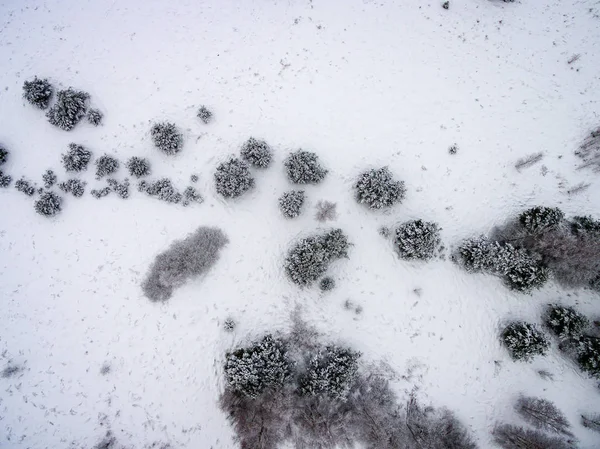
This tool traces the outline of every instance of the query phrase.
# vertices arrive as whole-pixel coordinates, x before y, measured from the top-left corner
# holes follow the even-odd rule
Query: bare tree
[[[496,427],[492,433],[495,443],[504,449],[574,449],[570,443],[559,437],[552,437],[542,432],[508,424],[501,424]]]
[[[581,421],[584,427],[588,428],[597,432],[600,432],[600,413],[596,413],[598,414],[584,414],[581,416],[582,420]]]
[[[532,397],[521,396],[517,401],[515,408],[518,413],[522,416],[524,420],[531,424],[535,427],[539,429],[561,434],[572,437],[572,433],[569,431],[570,425],[563,413],[551,402],[545,399]]]

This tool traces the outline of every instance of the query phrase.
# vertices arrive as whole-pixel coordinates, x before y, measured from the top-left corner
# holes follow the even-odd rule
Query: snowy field
[[[483,448],[494,448],[490,432],[498,421],[519,423],[512,404],[521,392],[550,399],[566,414],[582,449],[600,448],[600,435],[580,426],[580,413],[600,412],[598,383],[580,371],[553,346],[548,355],[526,363],[513,362],[497,336],[504,323],[517,318],[539,323],[544,304],[559,301],[596,318],[600,313],[599,297],[586,290],[567,291],[552,282],[528,296],[509,291],[497,277],[465,272],[449,260],[450,249],[463,239],[485,233],[525,208],[537,205],[558,206],[568,215],[600,215],[600,182],[592,170],[578,170],[574,149],[600,119],[600,5],[596,0],[526,1],[452,0],[448,11],[438,2],[376,0],[230,1],[3,0],[0,5],[0,142],[12,153],[2,171],[40,183],[42,173],[49,167],[66,180],[59,158],[73,141],[99,155],[107,151],[123,161],[132,156],[145,156],[152,161],[153,178],[167,176],[183,190],[195,173],[204,202],[184,208],[148,197],[134,187],[129,199],[66,196],[62,213],[50,219],[34,213],[33,200],[12,188],[0,190],[1,307],[0,370],[10,364],[23,367],[16,375],[0,379],[0,448],[93,448],[109,428],[123,447],[235,449],[234,433],[217,402],[224,385],[222,367],[224,352],[269,332],[289,329],[291,312],[299,305],[303,318],[329,341],[342,342],[362,352],[363,361],[391,374],[395,391],[404,399],[415,387],[422,401],[453,410]],[[230,239],[212,271],[177,290],[169,301],[155,304],[144,297],[140,286],[156,254],[202,225],[219,226]],[[349,259],[335,262],[329,270],[338,286],[328,294],[291,284],[282,269],[285,253],[294,239],[331,226],[343,228],[352,243]],[[91,93],[91,103],[106,115],[99,128],[84,122],[68,133],[49,124],[43,113],[22,100],[22,84],[35,76],[46,77],[58,88],[72,87]],[[256,188],[238,199],[227,200],[215,193],[214,168],[251,136],[264,139],[275,149],[273,166],[256,174]],[[377,229],[418,218],[440,223],[447,258],[424,263],[401,261]],[[308,199],[302,216],[290,221],[280,215],[276,199],[290,187],[281,162],[298,147],[316,152],[329,173],[322,184],[304,187]],[[382,213],[355,203],[352,187],[361,171],[386,165],[407,186],[406,201]],[[158,120],[174,121],[184,132],[184,149],[176,156],[164,156],[151,144],[150,127]],[[320,200],[337,202],[337,219],[324,225],[314,219],[314,206]],[[540,163],[517,172],[514,165],[519,158],[543,151]],[[214,112],[214,121],[204,125],[195,115],[202,103]],[[90,189],[102,186],[90,169],[80,176]],[[232,334],[224,331],[222,324],[230,316],[239,323]],[[569,196],[568,189],[589,182],[587,190]],[[538,370],[550,371],[554,380],[541,379]],[[447,153],[451,144],[458,144],[457,155]],[[360,310],[344,307],[347,300]]]

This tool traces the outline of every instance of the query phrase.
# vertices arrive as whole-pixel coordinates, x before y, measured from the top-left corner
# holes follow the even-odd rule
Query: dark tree
[[[106,176],[109,176],[113,174],[118,170],[119,166],[119,162],[115,157],[105,154],[97,159],[95,163],[96,165],[96,179],[100,179]]]
[[[7,151],[4,147],[0,146],[0,166],[7,162],[9,154],[8,149]]]
[[[62,160],[64,168],[68,172],[80,172],[86,170],[89,163],[91,161],[92,155],[91,151],[87,150],[82,146],[74,143],[70,143],[68,152],[62,155]]]
[[[299,150],[290,154],[285,160],[284,163],[288,178],[292,183],[299,184],[318,184],[324,179],[328,171],[320,165],[318,157],[315,153],[301,150]]]
[[[517,426],[506,424],[501,424],[496,427],[492,433],[495,443],[504,449],[573,449],[573,446],[562,438],[550,436],[540,431],[527,429]]]
[[[70,179],[65,182],[59,184],[59,188],[66,193],[70,193],[76,198],[82,197],[85,192],[85,187],[86,183],[78,179]]]
[[[405,186],[403,181],[395,181],[392,174],[386,166],[379,169],[372,169],[360,175],[355,185],[355,195],[358,202],[366,205],[372,209],[379,209],[389,207],[402,201],[405,195]]]
[[[87,114],[87,119],[89,123],[95,126],[99,126],[102,122],[103,118],[103,114],[100,110],[96,109],[90,109]]]
[[[36,190],[34,185],[24,178],[21,178],[15,182],[15,188],[20,192],[28,196],[32,196],[34,195]]]
[[[178,130],[174,123],[166,122],[161,122],[153,125],[151,129],[151,135],[154,145],[163,152],[168,155],[174,155],[180,152],[183,146],[183,135]]]
[[[579,340],[578,357],[577,359],[579,367],[593,377],[600,378],[600,338],[591,336],[584,336]]]
[[[139,190],[144,192],[153,197],[155,197],[163,201],[171,203],[177,203],[181,202],[183,196],[173,185],[170,179],[166,178],[161,179],[150,183],[148,183],[142,180],[139,185]]]
[[[53,192],[47,191],[42,194],[37,201],[35,201],[34,207],[37,213],[47,217],[51,217],[57,215],[61,211],[62,207],[62,198]]]
[[[266,168],[271,164],[273,157],[272,149],[270,147],[264,140],[258,140],[252,137],[250,137],[247,142],[244,143],[241,149],[241,157],[251,165],[260,168]]]
[[[434,257],[436,251],[439,247],[441,243],[440,232],[439,226],[433,222],[426,222],[419,219],[406,222],[396,228],[395,234],[394,245],[398,254],[402,259],[427,261]]]
[[[295,218],[299,216],[301,212],[305,199],[305,192],[301,190],[291,190],[284,193],[278,200],[279,204],[279,208],[282,214],[287,218]]]
[[[49,189],[53,186],[54,186],[57,181],[57,177],[53,170],[48,169],[42,176],[42,179],[44,183],[44,188]]]
[[[87,106],[87,102],[89,98],[89,94],[85,92],[75,90],[69,87],[69,89],[58,91],[57,96],[57,101],[48,111],[46,115],[50,123],[66,131],[72,130],[86,114]]]
[[[126,166],[131,176],[135,176],[137,178],[148,176],[150,173],[150,163],[148,159],[144,158],[137,157],[133,156],[127,161]]]
[[[545,399],[532,397],[521,396],[517,401],[515,408],[518,413],[522,416],[524,420],[538,429],[565,435],[569,437],[573,436],[570,430],[570,424],[562,412],[551,402]]]
[[[12,181],[12,177],[9,175],[5,175],[1,170],[0,173],[0,188],[5,188],[9,187]]]
[[[197,116],[204,124],[208,124],[211,120],[212,122],[213,114],[206,106],[205,108],[205,106],[201,106],[197,112]]]
[[[553,208],[540,206],[536,206],[523,212],[519,216],[519,221],[525,230],[533,234],[539,233],[551,229],[556,228],[564,218],[564,213],[558,208]]]
[[[327,276],[327,277],[322,278],[320,282],[319,283],[319,288],[323,291],[329,291],[335,288],[335,280],[331,277]]]
[[[235,198],[240,196],[254,187],[255,182],[250,172],[248,164],[240,159],[231,157],[229,160],[218,165],[214,176],[216,191],[226,198]]]
[[[546,325],[556,336],[562,340],[569,339],[577,339],[583,334],[589,323],[588,319],[571,307],[567,307],[555,304],[551,304],[547,308],[544,319]]]
[[[53,88],[47,79],[40,79],[36,76],[32,81],[25,81],[23,87],[23,98],[31,104],[41,109],[46,109],[49,105],[53,92]]]
[[[513,322],[506,327],[502,333],[502,340],[509,351],[514,360],[530,361],[535,355],[546,355],[550,345],[549,342],[543,333],[539,331],[534,324],[523,322]]]

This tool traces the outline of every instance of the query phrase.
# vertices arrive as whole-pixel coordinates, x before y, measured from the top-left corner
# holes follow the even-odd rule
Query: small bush
[[[290,154],[284,162],[288,178],[292,183],[299,184],[318,184],[324,179],[328,171],[320,165],[318,157],[315,153],[301,150],[299,150]]]
[[[563,212],[558,208],[553,208],[540,206],[536,206],[523,212],[519,216],[519,221],[523,228],[530,233],[535,234],[551,229],[556,228],[564,218]]]
[[[193,183],[194,183],[198,182],[199,178],[200,177],[196,174],[192,174],[190,177],[190,181]]]
[[[305,192],[301,190],[292,190],[284,193],[278,200],[279,204],[279,208],[282,214],[287,218],[295,218],[299,216],[303,205],[305,200]]]
[[[96,179],[100,179],[105,176],[108,176],[113,174],[118,170],[119,166],[119,162],[115,157],[105,154],[97,159],[95,163],[96,165]]]
[[[203,198],[200,194],[194,187],[190,186],[188,186],[184,191],[182,204],[183,206],[187,206],[192,203],[196,203],[201,204],[204,200]]]
[[[251,165],[260,168],[266,168],[271,164],[273,156],[272,150],[266,142],[262,140],[258,140],[252,137],[242,146],[241,153],[241,157]]]
[[[600,413],[596,414],[583,414],[581,417],[581,422],[584,427],[588,428],[597,432],[600,432]]]
[[[90,109],[87,114],[87,118],[88,122],[94,126],[99,126],[102,122],[103,116],[103,114],[100,110],[96,109]]]
[[[151,169],[149,160],[145,158],[136,157],[132,157],[127,161],[126,166],[131,176],[135,176],[137,178],[148,176],[150,173]]]
[[[171,297],[174,289],[182,285],[190,279],[206,273],[218,260],[220,251],[229,241],[221,229],[203,226],[184,239],[176,241],[165,251],[156,257],[142,286],[145,295],[152,301],[164,301]]]
[[[335,287],[335,280],[328,276],[323,278],[322,278],[319,284],[319,287],[322,292],[333,290]]]
[[[386,166],[379,169],[372,169],[360,175],[355,185],[355,193],[356,199],[360,204],[365,204],[372,209],[379,209],[391,206],[402,201],[405,195],[405,187],[403,181],[395,181],[392,174]]]
[[[33,185],[23,177],[15,182],[15,188],[20,192],[28,196],[32,196],[34,195],[36,190],[34,185]]]
[[[154,145],[163,152],[168,155],[174,155],[180,152],[183,146],[183,135],[178,130],[175,124],[169,122],[155,123],[151,129],[151,135]]]
[[[40,214],[47,217],[51,217],[57,215],[61,211],[62,207],[62,198],[53,192],[49,191],[43,193],[40,197],[34,204],[35,211]]]
[[[419,219],[406,222],[396,228],[394,244],[400,258],[411,260],[429,260],[434,257],[436,251],[441,244],[440,229],[436,223],[423,221]]]
[[[522,396],[518,400],[515,406],[516,411],[522,416],[524,420],[538,429],[552,432],[569,436],[573,436],[569,430],[570,425],[563,413],[551,402],[545,399],[539,398]]]
[[[319,201],[316,205],[315,219],[320,222],[332,221],[337,218],[337,213],[336,209],[338,204],[332,202],[326,201]]]
[[[48,169],[42,176],[42,179],[44,183],[44,188],[49,189],[53,186],[54,186],[57,181],[57,177],[53,170]]]
[[[7,151],[4,147],[0,146],[0,166],[7,162],[9,154],[8,149]]]
[[[600,379],[600,339],[592,336],[584,336],[579,340],[578,355],[577,361],[580,368],[592,376]]]
[[[573,449],[573,446],[562,438],[549,436],[541,431],[526,429],[522,427],[506,424],[501,424],[494,429],[492,433],[495,443],[504,449]]]
[[[46,115],[50,124],[58,127],[66,131],[72,130],[81,120],[85,116],[87,107],[87,102],[89,98],[89,94],[85,92],[75,90],[71,88],[57,92],[57,103],[49,109]]]
[[[458,148],[457,144],[454,144],[449,147],[448,151],[450,155],[454,155],[457,154],[458,150]]]
[[[9,187],[12,181],[12,177],[9,175],[5,175],[1,170],[0,173],[0,188],[5,188]]]
[[[111,190],[111,188],[107,186],[101,189],[92,189],[90,193],[97,199],[103,198],[104,197],[110,194]]]
[[[198,111],[197,113],[197,117],[205,124],[207,124],[212,120],[213,114],[207,107],[203,106],[201,106]]]
[[[247,163],[239,159],[231,157],[229,160],[218,165],[214,177],[216,191],[226,198],[235,198],[240,196],[254,187],[255,181],[251,174]]]
[[[523,322],[513,322],[506,327],[502,333],[502,340],[509,351],[514,360],[519,360],[528,361],[537,355],[545,355],[550,346],[549,342],[543,333],[539,331],[534,324]]]
[[[358,360],[361,354],[350,349],[336,346],[329,346],[320,350],[310,359],[307,371],[299,378],[299,391],[301,395],[309,396],[324,395],[336,399],[345,400],[352,384],[356,377],[358,369]]]
[[[75,197],[82,197],[85,192],[85,187],[86,183],[78,179],[70,179],[60,184],[59,187],[62,191],[66,193],[71,193]]]
[[[183,196],[173,185],[170,179],[166,178],[163,178],[152,183],[148,183],[144,181],[140,182],[139,187],[140,191],[142,191],[153,197],[155,197],[163,201],[171,203],[177,203],[181,202]]]
[[[111,178],[112,179],[107,179],[107,183],[112,191],[113,191],[121,198],[126,200],[129,196],[129,190],[130,184],[128,179],[126,179],[121,183],[116,180]]]
[[[562,306],[555,304],[549,305],[544,318],[545,323],[550,330],[558,337],[562,340],[569,339],[577,339],[582,335],[589,323],[588,319],[571,307]]]
[[[82,146],[74,143],[70,143],[68,152],[62,155],[62,160],[64,168],[68,172],[80,172],[86,170],[89,163],[91,161],[92,155],[91,151],[87,150]]]
[[[232,319],[232,318],[228,318],[224,321],[223,326],[224,330],[228,332],[232,332],[235,330],[236,324],[235,320]]]
[[[49,105],[53,92],[53,88],[47,79],[40,79],[36,76],[32,81],[25,81],[23,87],[23,97],[26,101],[40,109],[46,109]]]
[[[255,398],[267,389],[280,389],[291,375],[293,364],[288,358],[284,342],[267,335],[260,341],[247,348],[241,348],[226,355],[224,370],[227,384],[232,390],[244,396]]]

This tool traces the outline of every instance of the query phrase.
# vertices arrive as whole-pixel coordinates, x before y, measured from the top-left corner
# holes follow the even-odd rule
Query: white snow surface
[[[234,434],[216,401],[223,386],[221,365],[225,351],[274,330],[289,330],[291,311],[300,304],[304,318],[323,333],[323,340],[346,343],[363,352],[363,363],[389,369],[401,399],[415,387],[422,401],[454,410],[483,448],[494,447],[489,433],[497,421],[519,422],[512,406],[520,392],[553,400],[568,416],[581,448],[600,448],[599,437],[579,424],[581,412],[600,412],[598,383],[584,375],[553,346],[549,354],[530,363],[513,363],[497,337],[504,322],[517,318],[538,322],[545,303],[559,301],[597,318],[600,313],[600,299],[587,291],[565,291],[552,282],[532,295],[513,294],[495,277],[465,273],[447,259],[425,263],[401,262],[377,228],[417,218],[439,222],[447,249],[467,237],[485,233],[522,209],[539,204],[561,207],[567,215],[600,214],[600,186],[597,173],[576,170],[575,148],[591,127],[598,126],[600,98],[600,5],[596,0],[526,1],[452,0],[448,11],[438,1],[344,0],[273,1],[191,0],[4,0],[0,6],[0,140],[12,153],[3,170],[16,180],[22,175],[41,184],[41,174],[50,167],[66,180],[59,158],[71,141],[88,146],[96,155],[143,156],[152,160],[154,178],[168,175],[182,191],[194,172],[205,203],[184,208],[148,197],[134,189],[128,201],[113,194],[97,201],[88,191],[103,184],[94,179],[93,166],[80,177],[89,183],[82,199],[66,196],[63,213],[51,220],[35,214],[32,200],[12,188],[0,190],[0,292],[0,369],[11,362],[25,368],[15,376],[0,379],[0,448],[92,448],[110,428],[122,446],[142,448],[159,441],[177,448],[235,448]],[[203,224],[220,226],[230,239],[215,267],[205,276],[188,283],[163,304],[150,303],[139,286],[156,255]],[[336,261],[329,270],[338,286],[328,294],[296,287],[283,275],[283,257],[292,240],[330,226],[341,227],[353,242],[349,260]],[[105,112],[104,125],[96,128],[83,121],[70,133],[51,126],[42,112],[21,100],[21,84],[35,75],[49,78],[55,86],[88,90],[92,105]],[[218,198],[211,179],[216,166],[251,136],[267,140],[276,153],[271,169],[256,172],[256,189],[235,201]],[[277,198],[289,188],[281,161],[298,147],[316,152],[330,172],[322,185],[305,187],[308,201],[300,218],[286,221],[278,211]],[[407,185],[406,201],[386,212],[372,212],[354,201],[351,185],[361,171],[385,165]],[[174,121],[186,134],[182,153],[170,158],[152,147],[149,130],[156,120]],[[314,220],[314,206],[320,199],[337,202],[338,220],[323,225]],[[538,165],[516,172],[515,160],[541,150],[545,156]],[[195,115],[202,103],[214,111],[214,121],[206,126]],[[225,333],[221,323],[231,315],[239,324],[234,333]],[[565,192],[581,181],[592,185],[577,196]],[[364,309],[360,315],[343,307],[346,299]],[[537,370],[552,372],[555,380],[542,380]],[[448,146],[458,144],[458,154],[448,155]],[[106,362],[112,370],[103,376],[99,371]],[[574,53],[580,60],[567,64]],[[117,179],[126,177],[123,165]]]

